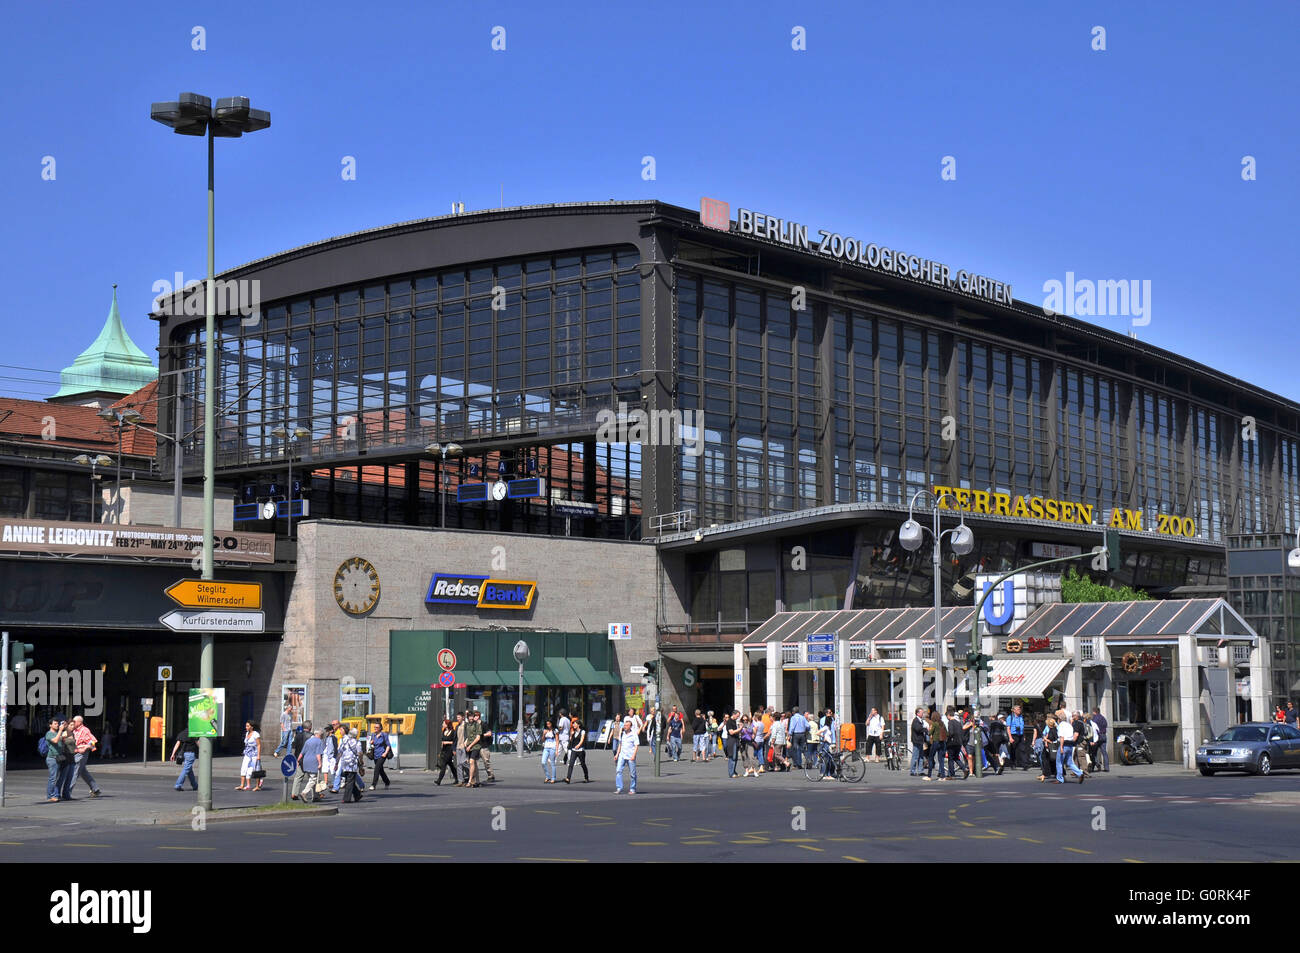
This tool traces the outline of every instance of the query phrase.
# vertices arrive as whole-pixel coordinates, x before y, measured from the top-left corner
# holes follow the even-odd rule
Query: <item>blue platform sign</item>
[[[287,755],[282,759],[280,767],[282,774],[286,779],[295,775],[297,762],[293,755]]]
[[[817,633],[808,635],[807,640],[810,643],[834,643],[836,638],[835,633]]]

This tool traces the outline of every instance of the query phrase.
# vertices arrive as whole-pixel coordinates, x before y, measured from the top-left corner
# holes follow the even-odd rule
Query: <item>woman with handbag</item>
[[[1044,782],[1055,779],[1057,753],[1059,744],[1059,738],[1056,717],[1049,715],[1046,720],[1046,724],[1043,734],[1043,746],[1040,758],[1041,765],[1040,782]]]
[[[435,781],[435,785],[440,785],[448,769],[450,769],[454,784],[459,785],[459,779],[455,763],[455,752],[457,739],[456,726],[449,718],[443,718],[441,730],[441,739],[439,759],[439,774]]]
[[[744,777],[758,777],[758,770],[753,761],[752,753],[755,748],[755,735],[752,720],[748,714],[741,717],[741,725],[739,738],[741,762],[744,768]]]
[[[246,723],[240,778],[240,786],[235,790],[246,791],[261,790],[265,774],[261,769],[260,760],[260,754],[261,736],[254,722],[250,721]],[[249,783],[255,778],[258,782],[256,788],[250,787]]]

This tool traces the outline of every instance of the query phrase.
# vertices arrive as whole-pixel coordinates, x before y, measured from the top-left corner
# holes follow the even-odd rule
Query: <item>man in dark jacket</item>
[[[1107,736],[1109,727],[1107,719],[1103,716],[1098,706],[1093,708],[1091,719],[1096,726],[1098,734],[1098,740],[1095,746],[1095,750],[1090,750],[1090,757],[1093,761],[1095,769],[1098,765],[1105,765],[1100,770],[1109,772],[1109,757],[1107,749]]]
[[[1001,752],[1002,746],[1008,744],[1008,733],[1001,711],[989,723],[988,733],[989,737],[988,754],[991,766],[996,765],[998,775],[1002,775],[1005,765]]]
[[[299,758],[306,742],[313,734],[312,721],[305,721],[297,729],[294,733],[292,744],[292,753],[295,759]]]
[[[969,777],[969,772],[962,754],[965,742],[965,734],[962,722],[954,708],[950,706],[946,710],[946,725],[947,735],[946,750],[948,765],[948,775],[950,779],[954,778],[958,764],[962,768],[963,778]]]
[[[909,771],[909,775],[916,776],[923,774],[924,752],[927,742],[926,722],[924,718],[925,711],[924,707],[918,707],[910,724],[910,743],[912,748]]]

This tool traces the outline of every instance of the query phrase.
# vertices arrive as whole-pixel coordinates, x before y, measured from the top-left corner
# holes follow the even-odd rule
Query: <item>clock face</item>
[[[504,481],[498,481],[493,483],[491,490],[491,494],[494,500],[500,501],[506,498],[508,488]]]
[[[336,600],[342,610],[352,615],[361,615],[371,610],[377,603],[380,593],[380,582],[377,572],[371,563],[361,557],[351,557],[339,566],[334,576],[334,594]]]

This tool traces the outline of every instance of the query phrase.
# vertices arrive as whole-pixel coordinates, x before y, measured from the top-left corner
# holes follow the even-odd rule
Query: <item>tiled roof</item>
[[[42,442],[65,447],[103,452],[117,452],[117,437],[114,427],[97,416],[97,407],[0,397],[0,438],[26,442]],[[120,409],[132,407],[140,411],[145,426],[155,426],[157,382],[151,382],[113,405]],[[123,434],[123,452],[127,454],[151,457],[155,452],[155,439],[152,434],[128,427]]]

